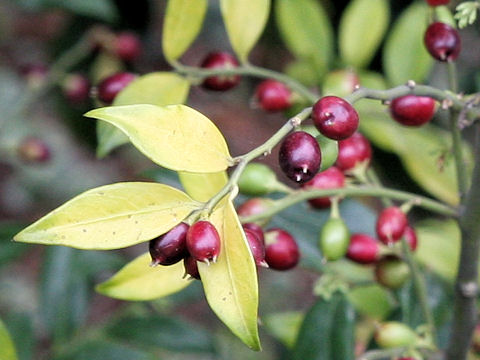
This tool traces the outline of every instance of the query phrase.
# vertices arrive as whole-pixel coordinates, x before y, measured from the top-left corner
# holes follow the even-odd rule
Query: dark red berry
[[[185,275],[190,275],[190,276],[195,279],[200,280],[200,276],[197,262],[193,256],[188,256],[184,258]]]
[[[189,226],[188,224],[181,223],[163,235],[151,240],[149,243],[149,251],[152,258],[152,265],[171,265],[176,263],[188,255],[186,244],[186,236]]]
[[[390,289],[397,289],[403,286],[410,277],[410,269],[407,263],[402,260],[396,256],[390,255],[381,259],[375,266],[375,278],[378,283]]]
[[[424,36],[424,43],[429,53],[436,59],[440,61],[447,62],[455,61],[460,53],[461,47],[461,41],[457,30],[449,25],[441,22],[436,22],[429,25]]]
[[[137,59],[141,52],[141,43],[139,37],[135,34],[131,32],[122,32],[117,35],[115,39],[114,46],[114,51],[117,56],[121,59],[128,62]]]
[[[367,234],[357,233],[351,236],[349,245],[346,256],[351,260],[358,263],[363,264],[370,264],[374,263],[379,259],[380,253],[380,246],[379,242]]]
[[[315,103],[312,110],[312,117],[314,124],[320,133],[329,138],[336,140],[341,140],[349,137],[358,129],[359,119],[358,114],[351,104],[339,97],[335,96],[325,96]]]
[[[263,110],[271,112],[275,112],[285,110],[289,108],[292,104],[292,93],[290,89],[284,84],[278,81],[269,79],[270,80],[265,80],[258,85],[255,92],[255,98],[259,105]]]
[[[242,225],[245,230],[249,230],[255,233],[260,240],[264,243],[264,235],[263,230],[261,226],[255,223],[246,223]]]
[[[313,179],[302,185],[303,189],[330,189],[341,188],[345,186],[345,177],[342,171],[333,166],[328,169],[324,171],[320,172],[315,175]],[[314,198],[309,200],[309,203],[315,208],[326,208],[330,207],[331,201],[329,197],[321,197],[319,198]]]
[[[106,104],[111,104],[119,92],[123,90],[126,86],[136,78],[136,75],[131,73],[125,72],[120,72],[112,75],[106,78],[99,83],[97,87],[97,95],[99,100]]]
[[[255,232],[244,228],[245,235],[253,257],[257,266],[268,267],[268,265],[265,260],[265,245],[263,241],[259,238]]]
[[[292,235],[283,229],[276,228],[268,230],[265,234],[265,259],[270,268],[277,270],[287,270],[296,266],[300,258],[300,252],[297,244]]]
[[[431,6],[437,6],[444,5],[448,4],[450,0],[427,0],[427,3]]]
[[[306,132],[298,131],[290,134],[284,139],[281,145],[279,153],[279,163],[281,168],[287,177],[292,180],[301,183],[305,182],[313,178],[320,168],[321,158],[320,148],[315,138]]]
[[[372,155],[372,151],[371,146],[368,140],[361,134],[357,132],[347,139],[338,142],[338,156],[336,162],[336,166],[343,171],[351,170],[358,164],[366,162],[369,163],[371,159]]]
[[[394,206],[383,209],[377,220],[376,225],[376,231],[379,238],[384,244],[389,245],[400,240],[404,233],[405,229],[408,225],[408,221],[406,216],[404,212],[399,208]]]
[[[408,95],[394,99],[391,103],[390,110],[393,119],[403,125],[410,126],[420,126],[430,121],[435,113],[435,102],[431,97],[409,95]]]
[[[75,104],[81,103],[87,100],[89,96],[90,90],[90,83],[88,79],[84,75],[80,74],[69,74],[64,80],[62,84],[62,89],[65,96],[69,101]]]
[[[211,70],[216,69],[230,69],[238,67],[239,65],[238,61],[230,54],[226,52],[216,52],[214,53],[210,53],[204,60],[201,65],[202,68]],[[240,81],[240,75],[217,75],[208,77],[203,81],[202,86],[207,89],[217,91],[225,91],[230,89],[236,86]]]
[[[415,251],[417,247],[418,243],[418,242],[415,230],[411,227],[407,225],[403,234],[403,238],[404,236],[406,240],[410,247],[411,251]]]
[[[34,137],[25,137],[20,143],[17,149],[17,152],[21,160],[27,163],[45,163],[51,159],[51,152],[49,146],[41,139]]]
[[[210,262],[215,262],[219,254],[221,244],[219,235],[214,225],[207,221],[199,221],[190,226],[187,232],[186,239],[187,248],[190,255],[198,261],[209,263]]]

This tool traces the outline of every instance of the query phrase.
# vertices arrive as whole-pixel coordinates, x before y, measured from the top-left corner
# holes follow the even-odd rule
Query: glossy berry
[[[255,232],[244,228],[245,235],[253,257],[255,262],[257,266],[268,267],[268,265],[265,260],[265,245],[263,241],[259,238]]]
[[[219,235],[213,224],[207,221],[199,221],[190,226],[187,232],[186,239],[186,243],[188,251],[192,257],[193,257],[198,261],[209,263],[210,262],[215,262],[219,254],[221,244]]]
[[[152,266],[159,265],[171,265],[176,263],[188,255],[186,244],[186,235],[189,227],[190,226],[184,223],[180,223],[168,232],[154,239],[150,240],[149,245],[149,251],[152,258]]]
[[[287,270],[296,266],[300,258],[300,252],[297,244],[292,235],[283,229],[276,228],[268,230],[265,234],[265,259],[270,268],[277,270]]]
[[[36,163],[38,164],[48,162],[51,158],[51,152],[49,147],[43,140],[36,137],[27,137],[22,139],[18,146],[17,151],[18,155],[23,162],[30,163]]]
[[[435,101],[430,97],[410,95],[406,95],[395,99],[391,102],[390,111],[393,119],[402,125],[411,126],[420,126],[428,122],[432,119],[435,112]]]
[[[378,237],[384,244],[389,245],[400,240],[404,233],[405,229],[408,225],[408,221],[406,216],[404,212],[399,208],[395,206],[391,206],[383,210],[378,217],[376,224],[376,232]]]
[[[359,85],[359,79],[357,74],[353,70],[349,69],[341,69],[330,72],[326,75],[324,80],[322,84],[322,94],[340,96],[338,97],[346,96],[352,93]]]
[[[345,177],[342,171],[340,171],[337,167],[333,166],[328,169],[324,171],[320,172],[315,175],[313,179],[302,185],[302,188],[307,189],[328,189],[343,188],[345,185]],[[309,200],[309,202],[312,207],[321,209],[330,207],[331,201],[329,197],[321,197],[319,198],[314,198]]]
[[[333,96],[325,96],[315,103],[312,110],[312,117],[314,124],[320,133],[329,138],[336,140],[340,140],[348,138],[357,130],[359,122],[358,114],[351,104],[339,97]]]
[[[375,277],[377,282],[387,288],[392,289],[397,289],[403,286],[410,277],[410,269],[407,263],[395,256],[386,256],[379,261],[375,266]]]
[[[276,175],[271,168],[264,164],[252,162],[247,165],[241,175],[238,181],[238,184],[240,192],[247,195],[258,196],[264,195],[274,191],[277,184],[277,179]]]
[[[190,276],[195,279],[200,280],[200,276],[197,262],[193,256],[188,256],[184,258],[185,275],[190,275]]]
[[[411,346],[415,344],[417,340],[417,335],[411,328],[404,324],[399,322],[392,321],[381,324],[377,329],[374,336],[376,342],[380,347],[385,348],[391,348],[404,347]]]
[[[256,215],[261,214],[271,207],[273,203],[273,199],[263,198],[251,198],[239,206],[237,210],[237,214],[242,217],[247,217]],[[258,224],[263,225],[269,222],[270,218],[267,218],[257,222]]]
[[[450,0],[427,0],[427,3],[431,6],[437,6],[444,5],[448,4]]]
[[[372,151],[370,143],[363,135],[357,132],[347,139],[338,142],[339,150],[336,165],[340,170],[345,171],[351,170],[361,163],[366,163],[368,164],[371,160],[372,155]]]
[[[139,37],[135,34],[131,32],[122,32],[117,35],[114,42],[114,51],[117,56],[124,61],[130,62],[138,58],[141,53],[141,43]]]
[[[106,104],[111,104],[114,100],[118,93],[123,90],[126,86],[136,78],[136,75],[131,73],[125,72],[121,72],[112,75],[106,78],[99,83],[97,87],[97,95],[99,100]]]
[[[265,240],[263,230],[260,225],[259,225],[255,223],[246,223],[242,225],[244,229],[245,230],[249,230],[257,235],[257,236],[261,241],[263,244]]]
[[[64,95],[71,103],[76,104],[81,103],[85,101],[89,98],[90,88],[90,83],[88,79],[84,75],[80,74],[69,74],[62,83],[62,90]]]
[[[271,112],[276,112],[285,110],[289,108],[292,104],[292,92],[286,85],[281,82],[274,80],[269,79],[261,82],[257,87],[255,93],[255,98],[258,104],[263,110]]]
[[[429,53],[436,59],[440,61],[447,62],[455,61],[460,53],[461,47],[461,41],[457,30],[449,25],[441,22],[436,22],[429,25],[424,36],[424,43]]]
[[[320,172],[327,169],[334,165],[337,159],[338,155],[338,141],[330,139],[320,134],[316,136],[316,139],[319,144],[321,151],[321,165]]]
[[[418,241],[415,230],[411,227],[407,225],[403,234],[411,250],[411,251],[415,251],[417,247],[418,243]]]
[[[323,255],[326,260],[333,261],[340,259],[346,254],[350,240],[350,232],[344,221],[340,218],[330,218],[323,226],[320,232],[319,239],[319,245]]]
[[[281,145],[279,153],[279,163],[282,170],[288,178],[299,183],[305,182],[313,178],[320,168],[321,158],[320,148],[315,138],[306,132],[298,131],[290,134],[284,139]]]
[[[209,54],[204,60],[201,65],[202,68],[207,69],[226,69],[238,67],[239,63],[232,55],[226,52],[215,52]],[[217,91],[225,91],[230,89],[234,87],[239,83],[241,79],[239,75],[216,75],[208,77],[203,81],[202,86],[207,89]]]
[[[375,263],[379,259],[380,253],[380,245],[378,241],[367,234],[357,233],[351,236],[346,256],[351,260],[358,263],[363,264],[370,264]]]

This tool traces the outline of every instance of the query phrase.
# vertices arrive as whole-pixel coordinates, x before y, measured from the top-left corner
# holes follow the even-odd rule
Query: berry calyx
[[[76,104],[81,103],[87,100],[89,96],[90,88],[90,83],[88,79],[84,75],[80,74],[68,74],[62,83],[62,90],[64,95],[71,103]]]
[[[204,262],[208,264],[211,262],[215,262],[219,254],[221,244],[219,235],[214,225],[208,221],[199,221],[190,226],[187,232],[186,241],[187,248],[190,255],[198,261]]]
[[[338,260],[346,254],[350,239],[350,233],[348,228],[344,221],[340,218],[330,218],[323,226],[319,235],[319,246],[322,253],[326,260],[333,261]]]
[[[265,246],[263,241],[259,238],[255,232],[244,228],[245,235],[251,252],[255,262],[257,266],[268,267],[268,265],[265,260]]]
[[[392,321],[381,324],[377,329],[374,336],[376,342],[380,347],[385,348],[393,348],[411,346],[415,344],[417,340],[417,335],[411,328],[404,324],[399,322]]]
[[[429,53],[436,59],[443,62],[450,62],[456,60],[461,50],[461,42],[459,34],[456,29],[445,23],[440,22],[436,22],[429,25],[424,36],[424,43]]]
[[[245,168],[238,181],[238,184],[240,192],[247,195],[258,196],[264,195],[269,193],[275,190],[278,183],[276,175],[271,168],[264,164],[258,163],[249,163]]]
[[[427,3],[431,6],[435,6],[446,5],[448,4],[450,0],[427,0]]]
[[[136,74],[125,72],[121,72],[112,75],[104,79],[100,82],[96,88],[97,95],[99,100],[106,104],[111,104],[114,100],[118,93],[123,90],[126,86],[136,78]]]
[[[139,37],[135,34],[131,32],[120,32],[116,37],[114,43],[114,52],[118,57],[124,61],[129,62],[134,60],[140,56],[141,52],[141,43]]]
[[[286,85],[281,82],[272,79],[268,79],[261,82],[257,87],[255,93],[255,99],[260,107],[265,111],[274,112],[282,111],[288,109],[292,104],[292,92]]]
[[[411,251],[415,251],[417,247],[418,243],[417,235],[416,234],[415,230],[411,227],[407,225],[403,234],[403,236],[408,244],[411,250]]]
[[[347,139],[339,141],[338,144],[339,149],[338,156],[336,162],[336,166],[343,171],[348,171],[354,169],[357,165],[364,164],[368,165],[370,163],[372,155],[372,151],[370,143],[363,135],[357,132]]]
[[[49,146],[42,140],[36,137],[27,137],[22,139],[18,146],[17,151],[18,155],[23,162],[30,163],[36,163],[38,164],[48,162],[51,158],[51,152]]]
[[[430,121],[435,113],[435,101],[430,97],[410,95],[407,95],[402,97],[396,98],[391,102],[390,111],[393,119],[402,125],[411,126],[420,126]]]
[[[391,206],[382,210],[377,220],[376,225],[376,232],[379,238],[384,244],[389,245],[400,240],[404,233],[405,229],[408,225],[408,221],[406,215],[400,208],[395,206]]]
[[[194,279],[200,280],[200,276],[198,268],[197,260],[192,256],[188,256],[184,258],[185,277],[186,275],[190,275]]]
[[[410,270],[408,265],[402,260],[396,256],[389,255],[381,259],[375,266],[375,277],[377,282],[382,285],[390,289],[397,289],[403,286],[410,276]]]
[[[379,259],[380,253],[380,245],[378,241],[370,236],[366,234],[360,233],[356,233],[351,236],[346,256],[351,260],[358,263],[363,264],[370,264],[375,263]]]
[[[300,258],[300,254],[298,246],[293,236],[285,230],[277,228],[268,230],[265,234],[265,260],[270,268],[277,270],[287,270],[295,267],[298,263]]]
[[[242,225],[245,230],[249,230],[256,234],[259,239],[260,239],[263,244],[265,240],[263,230],[260,225],[259,225],[255,223],[246,223]]]
[[[186,236],[189,226],[187,223],[180,223],[168,232],[154,239],[150,240],[149,245],[149,251],[152,258],[152,266],[161,265],[171,265],[178,262],[188,254],[186,246]]]
[[[319,145],[315,138],[306,132],[298,131],[290,134],[284,139],[281,145],[279,153],[279,163],[281,168],[287,177],[295,182],[302,183],[312,179],[319,170],[321,161],[321,154]]]
[[[207,55],[201,64],[202,68],[211,70],[216,69],[224,69],[235,68],[239,66],[238,61],[230,54],[226,52],[215,52]],[[214,75],[216,76],[211,76],[204,79],[202,86],[207,89],[217,91],[225,91],[237,86],[241,79],[240,75]]]
[[[328,169],[324,171],[317,173],[311,180],[301,186],[306,189],[328,189],[343,188],[345,185],[345,175],[337,167],[333,166]],[[322,197],[318,198],[314,198],[308,200],[312,207],[321,209],[330,207],[331,201],[329,197]]]
[[[320,133],[329,138],[336,140],[341,140],[349,137],[358,129],[359,119],[358,114],[351,104],[339,97],[333,96],[325,96],[315,103],[312,109],[312,117],[314,124]]]

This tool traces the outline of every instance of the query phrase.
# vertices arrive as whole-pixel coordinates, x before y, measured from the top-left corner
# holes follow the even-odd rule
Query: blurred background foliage
[[[275,217],[268,227],[280,226],[295,234],[302,251],[301,267],[286,273],[260,270],[260,315],[263,352],[253,353],[232,336],[209,310],[198,283],[175,295],[152,302],[127,303],[93,293],[94,285],[105,280],[135,256],[146,250],[146,244],[119,251],[84,251],[60,247],[30,246],[11,242],[12,236],[26,225],[82,191],[99,185],[128,180],[153,180],[180,186],[175,173],[157,168],[129,145],[119,148],[101,160],[96,158],[95,121],[81,117],[83,113],[95,106],[92,100],[73,104],[62,94],[61,81],[39,95],[35,89],[41,79],[26,75],[24,69],[35,66],[48,68],[92,26],[104,25],[116,31],[133,30],[142,40],[142,55],[132,63],[124,63],[103,52],[92,52],[70,71],[87,75],[94,84],[105,75],[123,69],[142,74],[170,69],[162,55],[161,40],[165,1],[81,0],[0,0],[0,319],[0,359],[90,359],[269,359],[314,358],[306,352],[316,324],[341,324],[347,330],[356,324],[356,346],[361,350],[368,348],[375,321],[385,319],[401,320],[415,328],[422,320],[410,283],[394,293],[372,283],[372,270],[344,260],[335,265],[335,273],[345,282],[363,282],[368,285],[353,288],[348,294],[349,301],[335,303],[339,311],[326,311],[333,303],[323,304],[314,295],[326,290],[317,281],[323,269],[322,256],[316,245],[319,230],[329,215],[328,211],[314,211],[305,204],[296,205]],[[333,70],[349,68],[358,72],[363,84],[377,88],[396,85],[412,79],[445,88],[447,80],[443,70],[436,67],[416,44],[428,13],[422,1],[380,1],[378,6],[356,11],[349,1],[309,0],[288,1],[275,0],[266,30],[250,56],[251,63],[288,73],[308,85],[327,90],[324,78]],[[414,138],[388,120],[387,110],[379,104],[368,104],[358,109],[363,117],[362,130],[375,145],[374,165],[386,185],[434,196],[451,203],[456,201],[448,171],[431,180],[428,169],[448,145],[437,135],[445,125],[442,112],[436,115],[434,129],[425,130]],[[248,106],[257,79],[244,79],[236,90],[219,95],[192,86],[188,103],[214,121],[224,134],[234,155],[241,154],[258,145],[284,123],[285,115],[267,114]],[[421,210],[412,214],[421,239],[417,258],[424,267],[427,279],[429,300],[439,329],[439,343],[444,345],[450,316],[451,286],[459,236],[453,224],[430,218]],[[230,49],[217,1],[210,1],[207,17],[200,36],[182,58],[185,64],[198,65],[206,53],[213,50]],[[461,88],[468,92],[477,92],[480,84],[478,41],[478,24],[462,30],[463,50],[459,62]],[[341,213],[352,232],[374,233],[377,202],[347,200],[341,203]],[[28,165],[17,156],[19,141],[28,136],[39,137],[49,146],[52,156],[48,163]],[[349,339],[326,326],[321,331],[342,346],[341,339]],[[282,180],[275,153],[261,160],[270,165]],[[423,157],[411,148],[427,140],[431,150]],[[339,319],[353,305],[357,315]],[[301,330],[303,345],[295,342]],[[371,25],[372,12],[379,21]],[[309,308],[308,322],[302,322]],[[240,195],[239,204],[247,198]]]

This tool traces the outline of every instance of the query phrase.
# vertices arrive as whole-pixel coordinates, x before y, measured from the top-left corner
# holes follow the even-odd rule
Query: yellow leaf
[[[208,3],[207,0],[169,0],[167,6],[166,13],[163,26],[162,45],[165,58],[169,61],[177,60],[188,48],[195,39],[201,29],[207,8]]]
[[[105,282],[98,285],[95,289],[100,293],[110,297],[124,300],[137,301],[151,300],[169,295],[181,290],[193,282],[183,278],[185,271],[182,261],[170,266],[159,266],[153,267],[149,266],[151,259],[149,253],[145,253],[132,261],[125,266],[111,278]]]
[[[16,360],[18,359],[16,351],[15,346],[8,331],[8,330],[2,321],[0,319],[0,359],[3,360]]]
[[[198,173],[180,172],[178,173],[180,181],[186,192],[195,200],[203,202],[207,201],[221,190],[228,180],[228,177],[225,171],[222,171],[217,173]]]
[[[270,10],[270,0],[220,0],[222,14],[231,45],[241,62],[246,62],[249,53],[259,38],[266,24]]]
[[[51,245],[63,245],[81,249],[114,249],[126,247],[149,240],[164,233],[179,223],[200,205],[181,191],[166,185],[154,183],[129,182],[108,185],[89,190],[72,199],[25,229],[14,237],[15,241]]]
[[[171,105],[163,107],[146,104],[136,105],[118,106],[101,108],[90,111],[85,116],[103,120],[116,126],[126,134],[130,140],[142,153],[161,166],[178,171],[201,172],[218,172],[226,169],[232,162],[225,139],[215,125],[206,117],[195,110],[184,105]]]
[[[229,327],[231,331],[243,341],[246,345],[255,350],[260,350],[260,344],[257,325],[258,297],[258,288],[256,267],[236,213],[231,201],[224,199],[212,214],[209,220],[214,224],[220,235],[222,244],[217,262],[209,265],[198,263],[199,270],[208,303],[217,316]]]

